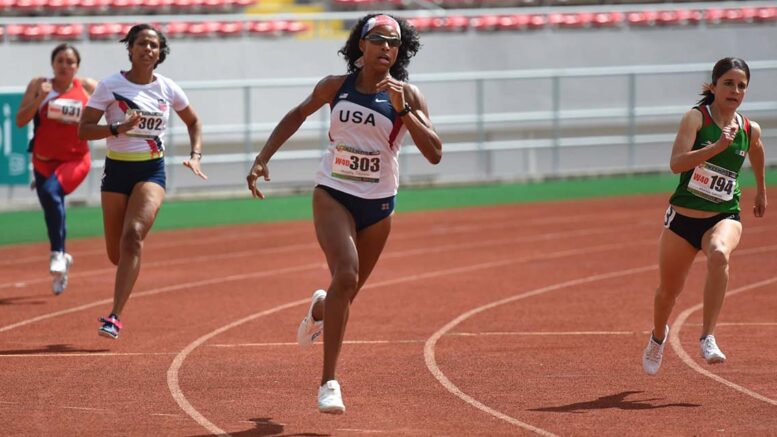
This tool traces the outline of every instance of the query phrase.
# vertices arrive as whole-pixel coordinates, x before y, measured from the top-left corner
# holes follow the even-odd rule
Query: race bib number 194
[[[337,178],[354,180],[374,183],[378,183],[380,178],[380,151],[367,152],[352,148],[342,144],[335,147],[332,168],[332,176]]]
[[[688,184],[688,191],[697,196],[716,203],[720,203],[732,200],[735,188],[737,173],[721,167],[705,162],[694,169]]]

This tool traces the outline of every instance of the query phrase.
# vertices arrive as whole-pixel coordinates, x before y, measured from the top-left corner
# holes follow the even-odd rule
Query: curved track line
[[[291,273],[318,268],[326,269],[326,266],[320,263],[316,263],[306,265],[281,269],[276,269],[248,274],[234,275],[223,277],[212,278],[208,280],[189,282],[159,288],[133,294],[132,299],[160,294],[178,290],[217,284],[222,284],[225,282],[238,281],[279,274]],[[112,303],[114,298],[110,298],[101,300],[59,311],[45,314],[9,325],[0,327],[0,333],[5,332],[23,326],[58,316],[72,313],[97,306]]]
[[[462,314],[444,326],[430,337],[426,342],[424,349],[424,357],[428,369],[432,374],[450,393],[476,408],[488,414],[524,429],[545,436],[556,436],[550,432],[521,421],[492,408],[466,394],[447,378],[437,365],[435,355],[435,345],[441,337],[465,320],[477,314],[507,303],[543,294],[548,292],[582,284],[644,272],[657,269],[656,265],[641,267],[617,271],[604,274],[593,275],[540,288],[484,305]]]
[[[221,436],[228,436],[230,435],[211,422],[200,413],[189,403],[180,387],[179,381],[178,372],[187,356],[195,349],[208,340],[228,330],[254,319],[309,302],[309,298],[304,299],[291,302],[257,313],[251,315],[224,326],[202,336],[187,346],[176,356],[167,372],[167,384],[172,396],[182,410],[199,424],[212,433]]]
[[[427,341],[424,348],[424,356],[427,367],[436,379],[451,393],[478,409],[510,423],[533,432],[545,435],[546,431],[527,424],[489,407],[466,394],[447,378],[437,365],[434,350],[439,339],[463,321],[477,314],[501,305],[574,285],[638,273],[657,269],[658,265],[650,265],[637,268],[618,271],[605,274],[588,276],[588,277],[537,289],[478,307],[461,315],[444,326],[430,337]],[[776,250],[777,245],[741,250],[737,255],[751,255]],[[735,292],[741,292],[751,286],[745,286]],[[777,281],[777,277],[764,282],[769,283]],[[718,378],[722,380],[722,378],[709,374],[713,379]],[[695,259],[694,263],[701,262],[703,259]],[[757,286],[766,285],[757,282]],[[750,391],[741,387],[742,390]]]
[[[168,370],[168,385],[179,406],[199,424],[212,433],[223,435],[229,435],[212,423],[194,408],[188,401],[179,386],[177,373],[187,356],[204,342],[217,335],[248,321],[288,308],[306,303],[310,299],[305,299],[278,306],[244,318],[204,335],[185,347]],[[379,282],[363,287],[362,290],[375,288],[405,282],[411,282],[419,280],[498,267],[506,265],[543,259],[548,259],[566,256],[573,254],[589,254],[593,252],[638,245],[646,243],[634,241],[629,243],[609,244],[605,245],[551,253],[540,256],[518,258],[477,264],[464,267],[446,269]],[[547,432],[546,436],[555,436]],[[171,385],[171,381],[175,383],[175,387]],[[526,426],[532,425],[522,424]]]
[[[675,329],[670,331],[670,343],[672,348],[685,364],[695,371],[724,385],[756,399],[767,403],[777,407],[777,400],[772,399],[734,383],[726,379],[703,368],[693,360],[683,348],[679,338],[679,334],[684,323],[691,314],[703,308],[703,302],[685,310],[675,320]],[[748,285],[726,292],[727,297],[742,293],[754,289],[763,287],[777,282],[777,276],[773,278]]]

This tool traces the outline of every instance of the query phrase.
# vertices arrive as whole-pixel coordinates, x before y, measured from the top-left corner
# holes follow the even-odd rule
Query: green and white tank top
[[[739,129],[733,141],[728,148],[695,168],[681,174],[679,183],[669,202],[670,204],[691,209],[724,213],[734,213],[740,211],[739,203],[741,195],[738,178],[743,163],[749,149],[750,141],[750,123],[748,119],[737,113],[736,118],[739,125]],[[698,106],[693,108],[699,110],[703,117],[703,123],[701,128],[697,133],[692,150],[697,150],[715,143],[722,134],[722,130],[712,119],[708,106]]]

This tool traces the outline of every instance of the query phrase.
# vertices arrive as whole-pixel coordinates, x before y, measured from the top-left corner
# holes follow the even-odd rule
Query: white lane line
[[[651,265],[636,268],[589,276],[536,289],[478,307],[462,314],[444,326],[436,332],[427,340],[424,350],[424,356],[427,367],[432,374],[449,392],[477,409],[511,424],[532,432],[545,436],[556,436],[553,433],[521,421],[488,406],[463,392],[460,388],[447,378],[437,364],[435,354],[435,347],[440,338],[462,322],[475,315],[498,306],[557,290],[587,283],[655,270],[657,266]]]
[[[284,274],[316,269],[326,269],[325,265],[321,263],[314,263],[301,266],[244,274],[213,278],[206,280],[189,282],[153,289],[147,291],[134,293],[131,298],[134,299],[166,293],[174,291],[183,290],[211,285],[221,285],[224,283]],[[106,305],[113,302],[113,298],[109,298],[78,306],[63,310],[45,314],[8,325],[0,327],[0,333],[4,332],[37,322],[55,317],[80,311],[102,305]]]
[[[502,238],[496,239],[476,241],[460,244],[439,245],[418,249],[410,249],[397,252],[389,251],[382,255],[382,259],[401,258],[414,255],[437,253],[445,253],[451,250],[515,244],[549,240],[571,238],[577,236],[587,236],[613,232],[619,229],[633,229],[633,223],[626,226],[615,228],[611,227],[604,229],[600,227],[581,229],[566,232],[544,233],[507,239]],[[319,247],[316,243],[300,243],[290,245],[254,250],[235,251],[227,253],[189,257],[181,257],[151,262],[147,261],[144,265],[144,271],[166,268],[178,265],[187,265],[197,262],[209,263],[223,260],[293,252],[313,251]],[[46,275],[35,278],[19,281],[0,283],[0,289],[9,288],[18,288],[50,282],[52,277]],[[73,272],[69,274],[70,280],[115,273],[115,267]]]
[[[658,265],[650,265],[637,268],[618,271],[597,275],[593,275],[533,290],[488,304],[476,308],[462,314],[444,326],[430,337],[425,344],[424,355],[427,367],[433,375],[449,392],[478,409],[505,421],[530,431],[543,435],[553,435],[552,433],[525,423],[489,407],[463,392],[460,388],[448,379],[436,363],[435,347],[440,338],[449,332],[456,326],[465,320],[475,315],[501,305],[556,290],[586,283],[641,273],[657,269]],[[748,255],[761,253],[777,249],[776,245],[738,251],[738,255]],[[702,262],[702,259],[698,258],[694,262]]]
[[[670,331],[670,343],[672,348],[685,364],[695,371],[726,386],[753,398],[777,407],[777,400],[769,398],[751,390],[730,381],[703,368],[694,361],[683,348],[679,338],[679,335],[684,323],[691,314],[703,308],[703,302],[685,310],[678,316],[674,323],[675,328]],[[727,291],[726,298],[751,290],[761,288],[772,284],[777,283],[777,276],[769,279],[740,287],[734,290]]]
[[[244,347],[286,347],[288,346],[299,347],[296,342],[268,342],[264,343],[250,343],[228,344],[213,344],[205,345],[208,347],[227,348]],[[426,340],[347,340],[342,342],[343,344],[352,345],[368,345],[399,344],[413,344],[424,343]],[[321,341],[313,344],[316,345],[322,345]]]
[[[0,359],[7,358],[49,358],[53,357],[57,358],[62,357],[110,357],[133,356],[163,356],[176,355],[176,352],[130,352],[126,353],[106,352],[96,352],[94,353],[40,353],[18,354],[6,354],[0,353]]]
[[[110,411],[112,410],[97,408],[84,407],[66,406],[61,406],[60,408],[66,409],[79,410],[87,411],[106,412]]]
[[[630,335],[648,333],[648,331],[644,331],[640,332],[636,331],[572,331],[550,332],[515,331],[517,332],[451,332],[446,335],[453,336],[582,336],[597,335],[601,336],[622,335]]]
[[[168,386],[172,395],[183,411],[210,432],[219,435],[228,435],[220,428],[211,422],[190,404],[181,390],[178,379],[178,372],[186,358],[192,351],[211,338],[251,320],[289,308],[310,302],[308,298],[285,304],[251,315],[210,332],[197,339],[184,348],[174,360],[167,372]],[[362,290],[369,289],[406,282],[414,282],[418,280],[425,279],[499,267],[510,264],[516,264],[538,260],[558,258],[579,254],[588,254],[619,248],[655,243],[652,239],[647,241],[633,241],[629,243],[608,244],[604,245],[549,253],[538,256],[529,256],[493,262],[488,262],[462,267],[439,270],[417,275],[408,275],[400,278],[378,282],[365,286]]]
[[[777,326],[777,322],[720,322],[716,324],[716,328],[723,326]],[[686,323],[685,326],[703,326],[703,323]]]
[[[216,336],[226,331],[249,321],[309,302],[309,298],[305,298],[275,307],[246,317],[212,331],[207,334],[202,336],[187,346],[176,356],[167,372],[167,384],[172,396],[182,410],[199,424],[211,433],[221,436],[229,436],[226,432],[211,422],[195,409],[187,400],[180,387],[178,372],[183,363],[188,355],[199,346],[211,338]]]

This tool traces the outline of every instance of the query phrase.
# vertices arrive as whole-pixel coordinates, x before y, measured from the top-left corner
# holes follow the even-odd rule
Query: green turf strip
[[[519,184],[496,184],[454,187],[422,188],[401,188],[397,200],[397,212],[489,205],[641,194],[666,193],[668,197],[677,182],[679,176],[668,174],[569,179]],[[208,226],[306,219],[311,217],[310,194],[281,197],[270,197],[264,200],[251,199],[247,194],[246,198],[213,200],[171,201],[165,202],[154,226],[154,230],[209,227]],[[42,210],[0,213],[0,245],[47,241]],[[102,236],[102,219],[100,209],[95,207],[72,207],[67,210],[68,239]],[[742,172],[740,181],[742,186],[749,187],[754,185],[753,173],[748,170]],[[767,181],[776,179],[777,169],[767,171]]]

